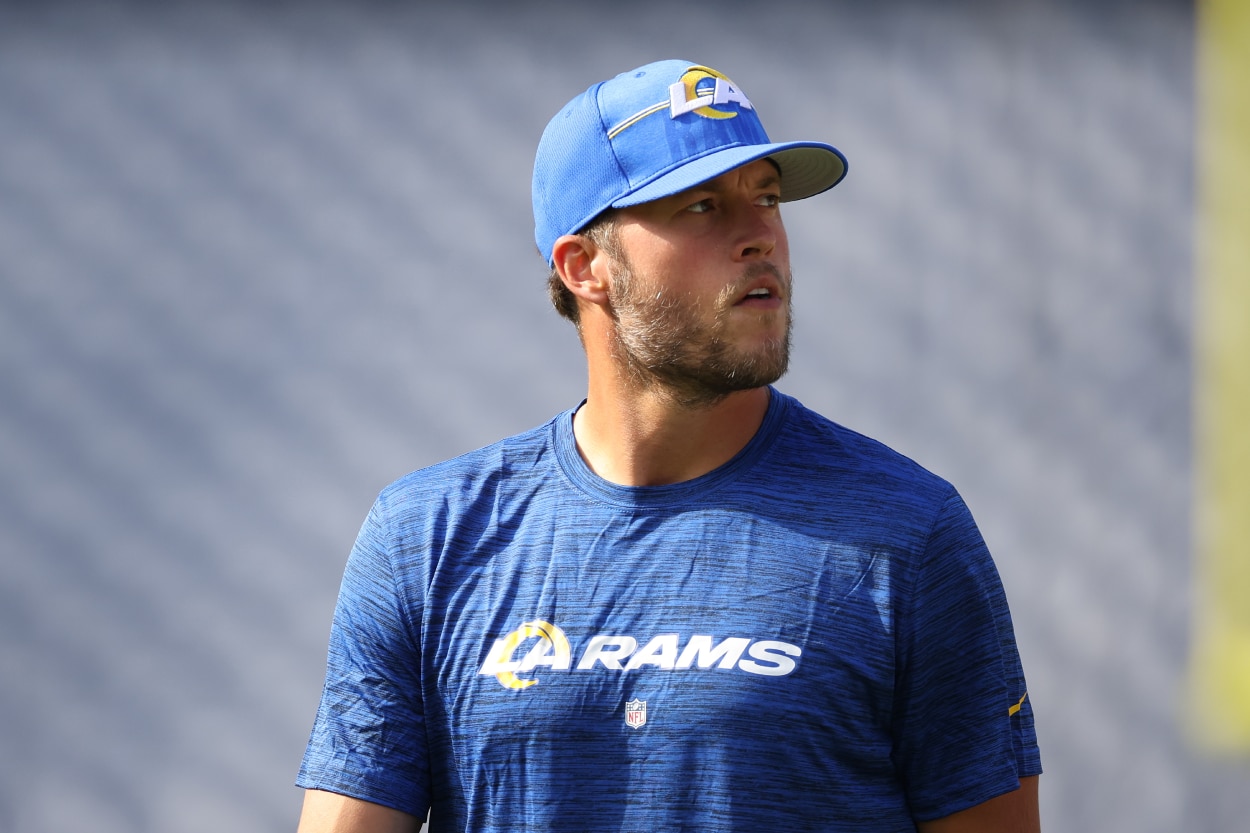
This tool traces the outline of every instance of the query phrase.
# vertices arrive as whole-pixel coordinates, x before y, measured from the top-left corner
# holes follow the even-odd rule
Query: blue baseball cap
[[[846,175],[847,161],[834,146],[817,142],[771,143],[751,102],[723,73],[688,61],[667,60],[646,65],[594,85],[568,103],[547,125],[536,152],[532,191],[536,245],[550,266],[555,242],[562,235],[578,232],[606,209],[636,205],[676,194],[754,160],[769,157],[781,170],[781,201],[794,201],[831,189]]]

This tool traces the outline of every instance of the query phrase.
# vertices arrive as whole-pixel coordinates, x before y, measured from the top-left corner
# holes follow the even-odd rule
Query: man
[[[587,400],[538,429],[403,478],[380,494],[349,558],[333,626],[327,684],[299,781],[307,790],[300,831],[414,831],[429,810],[431,831],[1038,831],[1038,757],[1032,718],[1002,585],[969,512],[951,485],[879,444],[822,418],[770,386],[787,368],[792,277],[779,203],[829,190],[846,174],[839,151],[821,143],[770,143],[748,98],[725,75],[688,62],[664,60],[591,87],[552,119],[538,147],[533,190],[537,245],[552,271],[552,300],[577,326],[588,360]]]

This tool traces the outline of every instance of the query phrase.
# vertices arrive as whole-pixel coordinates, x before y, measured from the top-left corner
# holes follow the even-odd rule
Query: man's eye
[[[687,207],[687,211],[694,213],[706,213],[712,210],[713,206],[713,201],[710,199],[704,199]]]
[[[759,205],[767,207],[777,207],[780,203],[780,198],[778,194],[765,194],[760,197],[759,201]]]

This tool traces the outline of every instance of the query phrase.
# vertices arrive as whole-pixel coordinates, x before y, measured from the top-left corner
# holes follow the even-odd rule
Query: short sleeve
[[[424,817],[429,807],[428,762],[423,703],[421,698],[419,644],[413,637],[408,623],[419,620],[419,611],[412,611],[396,588],[384,504],[380,498],[368,515],[348,559],[334,615],[330,639],[326,677],[322,698],[296,785],[351,796]]]
[[[1033,717],[1003,585],[981,535],[962,499],[953,491],[939,513],[900,615],[894,727],[895,761],[913,815],[920,820],[938,819],[1018,788],[1018,778],[1041,773]]]

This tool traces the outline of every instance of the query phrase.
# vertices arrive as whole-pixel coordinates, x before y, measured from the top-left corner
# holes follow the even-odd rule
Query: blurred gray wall
[[[757,103],[774,138],[829,139],[851,158],[850,177],[831,194],[786,208],[798,284],[797,362],[780,387],[838,421],[882,439],[957,483],[977,515],[1007,583],[1043,743],[1043,818],[1048,831],[1237,831],[1250,815],[1247,762],[1206,760],[1190,751],[1180,730],[1189,607],[1190,331],[1194,141],[1193,10],[1187,2],[778,2],[681,5],[647,1],[624,4],[180,3],[0,3],[0,764],[0,830],[18,833],[293,830],[301,795],[292,785],[319,693],[330,614],[346,552],[376,491],[405,472],[530,427],[581,398],[585,371],[575,336],[546,305],[527,191],[533,151],[547,117],[592,82],[657,58],[690,58],[727,72]]]

